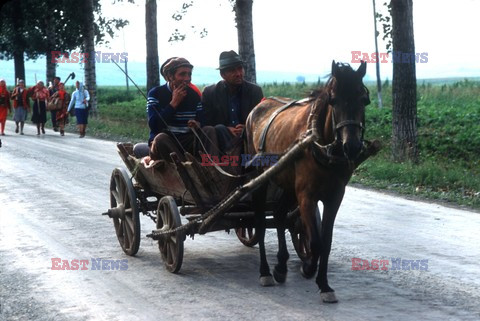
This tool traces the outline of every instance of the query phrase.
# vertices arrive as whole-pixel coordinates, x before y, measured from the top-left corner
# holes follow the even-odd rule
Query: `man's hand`
[[[187,124],[188,126],[188,127],[197,129],[200,128],[200,123],[198,121],[194,120],[188,120]]]
[[[175,109],[176,109],[186,96],[187,93],[186,84],[183,83],[179,85],[174,85],[173,91],[172,94],[172,99],[170,103],[171,106]]]
[[[242,133],[245,126],[243,124],[239,124],[234,127],[228,127],[233,136],[240,136]]]

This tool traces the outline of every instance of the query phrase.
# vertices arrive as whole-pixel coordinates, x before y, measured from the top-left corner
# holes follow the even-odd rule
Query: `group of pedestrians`
[[[16,125],[15,131],[17,134],[24,135],[24,125],[27,119],[28,113],[32,112],[31,121],[36,125],[37,131],[37,135],[45,134],[45,124],[47,121],[47,109],[50,113],[53,130],[63,136],[65,132],[65,126],[69,120],[69,114],[74,115],[77,119],[77,126],[80,134],[79,138],[84,138],[88,119],[88,102],[90,98],[88,91],[83,88],[83,84],[77,80],[76,85],[76,89],[71,96],[65,89],[60,77],[55,77],[50,87],[46,88],[43,81],[39,81],[33,86],[27,89],[24,80],[19,79],[13,91],[9,93],[4,79],[0,79],[0,135],[5,136],[5,125],[9,113],[12,113],[12,105],[11,101],[13,101],[13,119]],[[32,109],[30,106],[30,99],[33,103]]]
[[[187,59],[180,57],[173,57],[164,62],[161,68],[161,74],[168,83],[151,89],[148,94],[147,103],[148,124],[150,129],[149,143],[139,143],[134,146],[134,153],[136,157],[143,157],[147,156],[152,160],[164,159],[171,162],[170,155],[174,151],[181,160],[185,160],[184,151],[197,156],[199,149],[210,155],[217,155],[230,153],[241,140],[247,118],[252,109],[263,99],[262,89],[257,85],[245,80],[244,62],[235,51],[225,51],[220,54],[218,69],[222,78],[218,83],[207,87],[202,92],[191,82],[193,66]]]
[[[169,58],[161,65],[161,73],[167,83],[152,89],[148,92],[147,104],[148,124],[150,131],[148,143],[137,144],[134,148],[134,152],[137,157],[150,156],[152,160],[163,159],[169,160],[171,152],[175,152],[181,160],[185,160],[185,151],[195,155],[201,149],[212,155],[228,153],[241,139],[248,114],[263,98],[263,92],[259,86],[244,79],[244,63],[237,53],[233,50],[221,52],[219,59],[219,69],[222,79],[218,83],[207,87],[202,92],[191,82],[193,66],[187,59],[180,57]],[[10,96],[4,80],[0,80],[0,129],[3,136],[8,110],[11,110],[10,100],[14,101],[16,132],[22,134],[27,115],[30,109],[29,98],[33,101],[32,121],[37,127],[37,135],[45,134],[46,113],[48,104],[56,105],[51,112],[53,129],[63,136],[69,113],[75,111],[80,137],[84,137],[88,120],[88,108],[89,94],[80,82],[76,81],[76,91],[70,96],[65,90],[64,85],[59,77],[55,77],[52,85],[47,89],[42,81],[26,90],[24,80],[20,80]]]

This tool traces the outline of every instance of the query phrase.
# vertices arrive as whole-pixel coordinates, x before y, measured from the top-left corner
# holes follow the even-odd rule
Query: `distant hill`
[[[317,82],[320,77],[324,77],[328,72],[321,74],[309,74],[290,72],[281,72],[257,70],[257,83],[289,82],[292,83],[299,81],[304,82]],[[126,84],[126,77],[118,67],[113,63],[96,63],[97,83],[100,86],[121,86]],[[216,68],[196,66],[193,71],[192,82],[199,85],[213,84],[220,80],[219,72]],[[40,59],[35,61],[26,61],[25,64],[27,85],[32,85],[35,80],[35,73],[37,80],[44,80],[45,76],[45,59]],[[139,86],[146,86],[146,71],[145,63],[139,62],[128,62],[127,66],[129,75]],[[64,80],[71,72],[75,72],[78,80],[83,81],[83,72],[82,65],[78,63],[59,63],[57,69],[57,75]],[[0,78],[6,79],[8,87],[14,84],[14,69],[13,60],[9,61],[4,61],[0,60]],[[124,64],[120,62],[121,67],[125,68]]]
[[[270,83],[280,83],[284,82],[293,83],[300,82],[315,83],[320,80],[324,82],[330,71],[321,71],[318,73],[308,73],[284,72],[257,70],[257,83],[261,84]],[[118,67],[113,63],[96,63],[97,79],[98,86],[121,86],[126,85],[126,77]],[[216,68],[198,66],[194,68],[192,82],[200,86],[216,83],[220,78],[219,72]],[[33,85],[35,81],[35,74],[37,80],[44,80],[45,74],[45,58],[34,61],[30,60],[25,62],[27,86]],[[141,62],[129,62],[127,67],[130,77],[140,86],[144,87],[146,84],[146,76],[145,63]],[[82,65],[78,63],[59,63],[57,69],[57,75],[64,80],[71,72],[75,72],[77,80],[83,81],[83,72]],[[7,82],[7,86],[13,86],[15,82],[13,60],[8,61],[0,60],[0,78],[4,78]],[[480,77],[455,77],[452,78],[417,79],[417,83],[448,84],[467,79],[480,81]],[[375,80],[367,75],[364,79],[365,83],[371,85],[375,85]],[[71,79],[67,85],[73,85]],[[383,83],[387,78],[382,78]],[[121,63],[122,68],[126,67]],[[162,84],[165,81],[161,79]]]

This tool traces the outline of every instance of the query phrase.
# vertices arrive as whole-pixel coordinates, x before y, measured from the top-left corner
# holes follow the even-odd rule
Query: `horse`
[[[312,278],[315,274],[320,260],[316,282],[320,290],[323,302],[337,303],[335,292],[328,284],[327,275],[328,260],[331,249],[333,227],[336,215],[342,201],[346,186],[355,168],[368,157],[376,153],[380,147],[378,141],[368,146],[364,140],[365,108],[370,102],[369,93],[362,80],[366,72],[366,63],[362,62],[356,72],[350,65],[333,62],[331,74],[325,86],[314,91],[307,99],[297,102],[286,99],[268,98],[258,104],[251,112],[246,122],[246,147],[250,155],[281,155],[308,134],[315,134],[319,137],[306,148],[290,164],[270,180],[283,190],[283,194],[274,213],[274,219],[276,223],[279,246],[277,254],[278,263],[275,267],[273,278],[266,259],[264,242],[265,230],[265,215],[266,185],[253,192],[252,200],[255,217],[255,225],[260,251],[260,283],[264,286],[285,282],[287,273],[287,261],[289,257],[285,240],[286,214],[293,209],[298,208],[310,255],[302,264],[301,272],[305,278]],[[316,215],[318,200],[323,202],[323,217],[317,223]],[[266,168],[259,167],[259,173]]]

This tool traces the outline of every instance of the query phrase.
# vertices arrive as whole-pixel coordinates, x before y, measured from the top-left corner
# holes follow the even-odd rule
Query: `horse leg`
[[[265,210],[266,194],[267,186],[261,186],[257,191],[253,192],[252,196],[252,200],[255,216],[255,233],[257,234],[260,253],[260,284],[263,286],[271,286],[275,284],[267,261],[264,241],[266,228]]]
[[[316,280],[316,282],[321,292],[322,301],[328,303],[334,303],[338,302],[334,290],[329,286],[327,277],[328,263],[329,256],[331,249],[334,222],[340,205],[343,198],[343,191],[340,196],[328,201],[324,202],[324,207],[322,223],[321,236],[322,243],[319,270]]]
[[[300,215],[303,227],[303,231],[306,235],[310,249],[311,256],[306,260],[302,263],[301,271],[302,275],[306,278],[310,278],[314,276],[317,270],[319,255],[320,257],[321,241],[317,228],[316,219],[317,201],[312,200],[312,198],[306,195],[300,195],[296,197],[299,201],[299,205]]]
[[[274,212],[274,218],[277,230],[278,245],[279,247],[277,254],[277,260],[278,262],[274,269],[273,274],[275,280],[279,283],[284,283],[286,279],[288,270],[287,269],[287,262],[289,258],[289,254],[287,248],[285,235],[286,221],[286,216],[289,209],[289,205],[291,205],[291,200],[286,193],[283,193],[281,199],[276,208]]]

